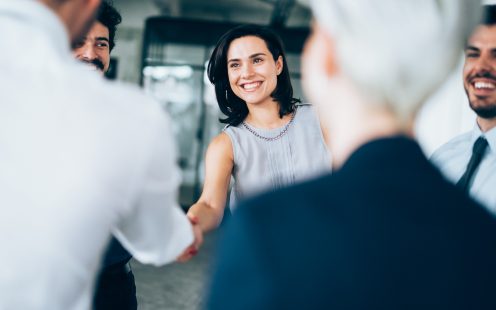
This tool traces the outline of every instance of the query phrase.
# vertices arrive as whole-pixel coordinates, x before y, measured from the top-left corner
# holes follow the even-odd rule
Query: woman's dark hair
[[[293,91],[286,59],[281,40],[275,33],[266,27],[255,25],[242,25],[232,29],[223,35],[218,42],[210,58],[207,69],[208,78],[215,87],[216,96],[220,110],[228,117],[224,119],[220,119],[220,122],[235,126],[239,125],[246,117],[248,113],[248,109],[245,101],[235,95],[230,86],[227,67],[227,54],[231,42],[238,38],[249,36],[255,36],[264,40],[275,61],[281,56],[283,61],[283,68],[281,72],[277,77],[277,85],[271,96],[279,105],[279,114],[281,118],[286,115],[294,111],[296,103],[300,103],[300,99],[293,98]]]

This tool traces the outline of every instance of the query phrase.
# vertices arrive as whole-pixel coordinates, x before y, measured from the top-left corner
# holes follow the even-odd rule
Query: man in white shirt
[[[141,262],[159,265],[172,261],[192,242],[201,238],[176,203],[176,193],[180,178],[175,163],[174,146],[168,120],[159,106],[138,91],[107,82],[72,57],[70,46],[81,38],[90,27],[101,0],[0,0],[1,51],[0,72],[0,244],[3,253],[0,262],[0,309],[89,309],[95,275],[102,255],[111,233]]]
[[[463,72],[464,87],[472,110],[477,114],[476,123],[473,130],[456,137],[441,147],[433,154],[432,159],[440,168],[447,177],[469,193],[496,214],[496,101],[496,5],[486,5],[484,11],[482,23],[477,27],[468,40],[465,50],[465,62]]]

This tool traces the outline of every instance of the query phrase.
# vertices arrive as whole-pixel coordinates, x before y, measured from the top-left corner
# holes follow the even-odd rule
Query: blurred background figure
[[[496,272],[496,222],[493,216],[444,178],[427,159],[411,134],[414,117],[422,103],[441,83],[454,67],[467,37],[478,19],[479,3],[470,0],[420,1],[340,1],[314,0],[311,4],[316,21],[303,58],[303,81],[309,100],[318,106],[333,157],[333,174],[256,198],[241,204],[227,229],[221,248],[208,305],[208,309],[440,309],[493,309],[496,305],[493,295]]]
[[[112,232],[137,259],[145,263],[160,265],[171,261],[194,241],[191,224],[177,205],[177,190],[181,176],[175,164],[175,151],[168,120],[158,104],[135,90],[109,83],[72,58],[70,47],[82,41],[94,24],[94,18],[101,0],[16,0],[0,2],[0,27],[3,40],[0,79],[2,102],[0,106],[0,170],[0,243],[3,253],[0,266],[0,309],[89,309],[96,275],[103,252]],[[107,54],[103,53],[101,59],[105,71]],[[14,45],[5,46],[5,42],[18,42]]]
[[[234,180],[230,203],[232,210],[239,199],[246,198],[260,192],[280,188],[325,172],[330,168],[330,157],[325,145],[319,121],[310,104],[300,104],[300,100],[294,98],[287,62],[281,41],[274,32],[265,27],[254,25],[243,25],[229,31],[220,39],[213,52],[208,65],[208,78],[215,85],[216,95],[220,110],[227,116],[220,121],[227,124],[223,132],[210,143],[206,156],[206,175],[202,194],[197,202],[188,210],[188,216],[197,220],[204,233],[218,226],[223,216],[231,175]],[[193,254],[198,248],[194,248],[189,250]]]
[[[129,262],[133,256],[125,249],[115,237],[113,237],[104,257],[101,270],[96,283],[96,288],[93,304],[94,310],[105,309],[137,309],[137,303],[135,282],[133,273]],[[73,45],[73,55],[79,60],[89,65],[90,67],[104,75],[109,71],[110,63],[110,54],[115,45],[115,41],[117,26],[122,20],[120,13],[113,6],[111,1],[102,1],[99,9],[97,13],[97,19],[91,28],[82,40]]]
[[[482,21],[469,38],[465,48],[465,61],[463,73],[464,86],[468,99],[470,108],[477,114],[475,126],[471,131],[458,136],[447,143],[434,153],[432,160],[438,165],[448,178],[477,199],[494,213],[496,212],[496,156],[496,58],[494,52],[496,48],[496,5],[486,5],[484,9]]]
[[[108,72],[110,67],[110,54],[115,46],[115,42],[117,27],[122,21],[122,18],[120,14],[113,5],[113,2],[109,0],[103,0],[97,13],[96,20],[85,36],[72,45],[73,54],[75,58],[89,65],[95,70],[103,74]]]

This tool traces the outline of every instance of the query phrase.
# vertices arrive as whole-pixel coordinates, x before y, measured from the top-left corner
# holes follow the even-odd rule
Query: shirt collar
[[[375,167],[383,167],[384,165],[388,165],[388,167],[393,167],[393,171],[403,171],[411,169],[417,169],[410,165],[405,168],[405,162],[419,162],[417,158],[424,158],[423,162],[428,162],[418,143],[410,137],[403,135],[384,137],[372,140],[369,141],[359,147],[353,152],[340,169],[342,171],[354,166],[354,169],[365,170],[369,171]]]
[[[6,1],[0,1],[0,18],[9,17],[25,24],[29,24],[36,29],[42,29],[52,42],[52,47],[63,54],[70,54],[70,50],[69,35],[65,26],[56,14],[50,9],[36,0],[8,0]]]
[[[496,152],[496,127],[484,133],[484,135],[488,142],[490,148],[492,153]]]
[[[481,131],[477,123],[476,124],[472,133],[471,141],[471,145],[473,145],[477,139],[481,136],[485,137],[485,138],[488,142],[488,147],[489,145],[490,152],[496,152],[496,127],[495,127],[484,133]]]

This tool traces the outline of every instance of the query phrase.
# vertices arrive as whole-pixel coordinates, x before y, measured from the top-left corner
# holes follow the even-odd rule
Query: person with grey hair
[[[416,112],[424,100],[443,80],[453,68],[461,52],[465,39],[476,22],[480,3],[470,0],[374,1],[316,0],[311,2],[316,21],[311,37],[307,41],[302,63],[303,83],[309,99],[318,107],[333,156],[334,173],[272,193],[268,193],[241,204],[224,234],[207,303],[210,309],[495,309],[496,249],[496,220],[466,194],[444,179],[440,172],[426,158],[412,135],[412,125]]]

